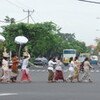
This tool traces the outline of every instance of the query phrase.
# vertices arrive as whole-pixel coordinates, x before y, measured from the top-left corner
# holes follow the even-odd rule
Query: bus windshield
[[[69,63],[69,58],[71,57],[75,58],[76,56],[76,50],[74,49],[64,49],[63,52],[63,57],[64,63]]]

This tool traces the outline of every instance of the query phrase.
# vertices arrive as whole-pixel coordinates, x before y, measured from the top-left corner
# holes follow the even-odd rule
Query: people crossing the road
[[[59,60],[55,60],[54,62],[54,57],[52,60],[54,65],[53,66],[53,73],[52,80],[51,77],[51,73],[49,71],[50,68],[48,68],[52,66],[50,65],[46,67],[42,67],[30,68],[30,73],[35,73],[39,74],[40,73],[44,73],[46,78],[48,73],[48,81],[49,81],[56,82],[54,81],[59,82],[61,80],[63,80],[65,83],[65,79],[64,78],[68,77],[69,71],[69,67],[67,66],[65,66],[61,67],[62,66],[60,62],[60,66],[59,64],[60,68],[59,66],[58,68],[57,61]],[[81,73],[76,74],[79,76],[76,78],[79,78],[77,81],[73,79],[76,79],[75,73],[77,72],[75,68],[76,68],[76,65],[75,65],[74,70],[72,77],[72,81],[76,82],[80,82],[81,78],[82,80],[85,73],[79,72]],[[94,67],[94,69],[90,69],[90,73],[92,74],[93,73],[100,73],[100,69],[99,65],[92,65],[97,67]],[[18,82],[20,82],[19,78],[20,79],[24,80],[22,78],[26,76],[21,76],[21,74],[24,75],[25,73],[21,71],[23,70],[19,69],[18,70],[19,73],[18,78]],[[1,80],[3,80],[2,78],[3,76],[4,74],[1,68],[0,74],[1,76],[0,75],[1,79],[0,77],[1,81],[1,82],[5,82],[3,81]],[[9,76],[8,74],[7,78],[8,76],[10,80],[11,75],[10,69],[9,71]],[[59,74],[58,70],[59,68],[60,72]],[[29,81],[32,81],[30,79],[29,77]],[[11,83],[13,83],[9,81],[11,80],[7,81]],[[75,61],[73,63],[75,64]],[[50,78],[51,80],[49,80]],[[79,68],[79,65],[78,66]]]
[[[46,69],[42,68],[32,68],[31,70],[30,68],[30,73],[34,73],[41,74],[41,73],[45,74],[45,78],[48,73],[48,70],[45,68]],[[98,68],[96,68],[99,66],[95,66],[97,67],[94,69],[91,69],[90,72],[91,74],[94,73],[100,74],[100,69]],[[63,72],[63,73],[65,77],[68,76],[68,68],[64,67]],[[21,74],[21,70],[19,68],[19,74]],[[83,73],[80,73],[80,77],[81,77]],[[1,70],[0,72],[1,74]],[[20,75],[19,76],[20,78]],[[36,77],[37,77],[37,76],[36,75]],[[95,79],[94,78],[94,80],[95,80]],[[35,80],[34,79],[34,81],[35,81]]]

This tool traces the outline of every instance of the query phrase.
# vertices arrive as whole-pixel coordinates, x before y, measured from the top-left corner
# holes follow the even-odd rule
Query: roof
[[[98,46],[93,45],[91,45],[87,47],[93,48],[96,48]]]

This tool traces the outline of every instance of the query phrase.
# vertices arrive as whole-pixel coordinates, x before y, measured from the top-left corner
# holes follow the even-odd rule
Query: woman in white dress
[[[1,82],[5,82],[9,83],[10,81],[10,72],[8,62],[9,62],[8,59],[9,55],[5,50],[3,54],[2,67],[2,71],[3,73],[1,78],[0,79]]]
[[[73,57],[70,57],[69,62],[69,74],[67,79],[66,77],[66,81],[70,80],[72,82],[73,79],[72,78],[74,74],[74,70],[75,66],[73,59]]]

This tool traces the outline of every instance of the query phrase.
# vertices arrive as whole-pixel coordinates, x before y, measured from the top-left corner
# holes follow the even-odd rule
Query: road
[[[47,74],[47,69],[43,68],[35,68],[30,70],[31,77],[33,81],[30,83],[8,83],[10,84],[4,83],[0,83],[0,100],[100,100],[100,69],[97,65],[94,70],[91,70],[91,76],[93,80],[93,83],[64,83],[61,81],[60,81],[56,83],[49,83],[47,82],[47,78],[48,72]],[[67,68],[65,68],[64,71],[64,76],[67,77]]]

